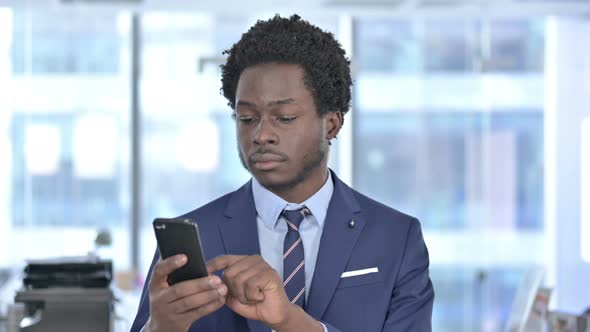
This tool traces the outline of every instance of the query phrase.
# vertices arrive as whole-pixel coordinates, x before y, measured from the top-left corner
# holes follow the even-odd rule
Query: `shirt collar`
[[[300,204],[288,202],[265,188],[254,178],[252,178],[252,190],[255,206],[258,214],[261,218],[265,226],[270,229],[274,229],[281,213],[284,209],[291,210],[295,210],[300,208],[305,205],[311,212],[313,216],[310,220],[316,219],[320,228],[323,228],[328,208],[333,192],[334,186],[330,171],[328,171],[328,176],[326,181],[322,187],[314,194],[306,200]]]

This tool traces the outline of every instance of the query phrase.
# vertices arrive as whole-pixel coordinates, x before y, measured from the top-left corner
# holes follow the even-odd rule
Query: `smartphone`
[[[204,277],[208,275],[197,224],[192,219],[180,218],[169,219],[161,218],[156,218],[153,222],[153,226],[160,254],[163,259],[179,254],[185,254],[188,259],[187,263],[180,268],[172,272],[168,277],[168,283],[171,285],[183,281]]]

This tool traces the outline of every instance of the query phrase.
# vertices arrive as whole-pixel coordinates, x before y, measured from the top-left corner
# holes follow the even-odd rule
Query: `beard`
[[[303,165],[299,171],[292,177],[281,183],[270,183],[257,179],[263,187],[273,192],[284,192],[292,189],[306,180],[312,172],[322,165],[328,153],[329,147],[326,142],[321,142],[318,136],[318,141],[315,145],[316,149],[303,156]],[[238,153],[241,164],[248,172],[254,176],[248,167],[248,166],[244,157],[240,151],[239,142],[238,144]]]

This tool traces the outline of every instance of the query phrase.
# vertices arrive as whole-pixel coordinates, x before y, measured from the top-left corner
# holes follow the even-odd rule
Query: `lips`
[[[279,166],[280,163],[284,162],[286,158],[280,155],[272,153],[255,153],[250,157],[250,161],[254,167],[260,170],[266,171],[271,170]]]
[[[277,154],[271,153],[254,153],[250,158],[250,159],[253,163],[264,162],[270,162],[274,161],[275,162],[279,162],[284,161],[285,158]]]

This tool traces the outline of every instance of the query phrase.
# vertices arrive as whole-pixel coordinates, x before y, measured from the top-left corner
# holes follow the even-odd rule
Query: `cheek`
[[[300,160],[309,158],[310,156],[315,154],[318,150],[319,146],[319,141],[320,137],[311,133],[312,132],[306,132],[306,134],[297,137],[293,139],[293,145],[290,150],[297,156],[298,156]]]
[[[249,149],[250,149],[249,145],[243,140],[242,140],[238,137],[237,145],[237,149],[239,154],[242,158],[247,159]]]
[[[237,135],[237,139],[238,143],[240,146],[244,146],[248,144],[250,140],[249,139],[249,135],[247,131],[242,129],[236,131]]]

